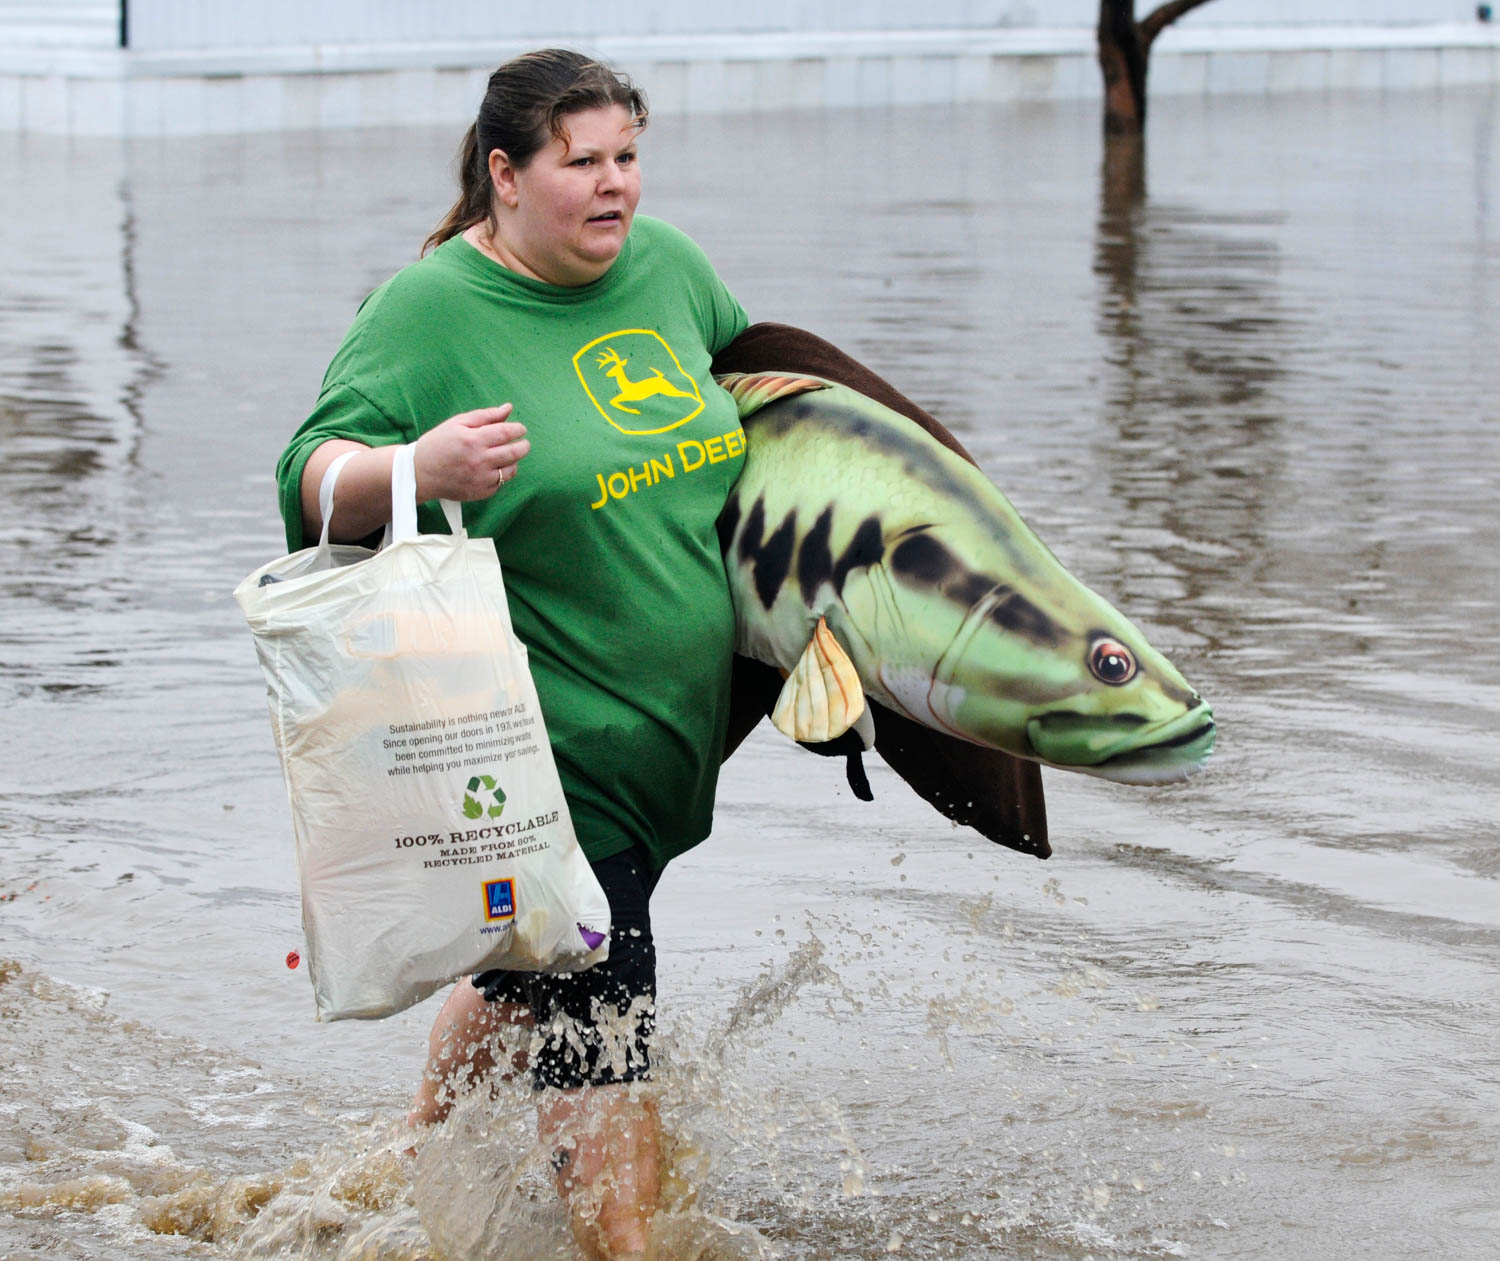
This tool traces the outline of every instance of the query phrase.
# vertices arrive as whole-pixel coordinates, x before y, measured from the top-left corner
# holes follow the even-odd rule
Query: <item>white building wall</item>
[[[633,3],[606,5],[594,0],[436,0],[420,4],[405,0],[263,0],[248,3],[223,0],[127,0],[131,47],[142,51],[316,44],[556,39],[590,40],[658,35],[793,33],[836,31],[1092,27],[1098,16],[1097,0],[795,0],[763,0],[750,6],[741,0],[637,0]],[[1182,21],[1182,26],[1246,26],[1346,24],[1375,25],[1474,21],[1474,5],[1467,0],[1213,0]],[[7,9],[110,7],[68,3],[18,5],[0,1],[0,23]],[[1138,17],[1152,10],[1151,0],[1136,0]]]
[[[1475,21],[1475,4],[1471,0],[1213,0],[1181,21],[1197,26],[1366,25],[1408,25]],[[1097,19],[1098,4],[1087,0],[1044,0],[1040,3],[1018,6],[1047,12],[1049,18],[1065,9],[1090,25]],[[1136,17],[1143,17],[1156,6],[1151,0],[1136,0]]]
[[[0,48],[17,47],[104,49],[117,47],[120,33],[120,0],[0,0]]]
[[[636,77],[657,115],[1086,98],[1101,93],[1094,32],[1098,0],[767,0],[749,10],[738,0],[642,0],[611,6],[580,0],[235,0],[125,0],[129,47],[120,49],[121,0],[0,0],[0,130],[93,135],[156,135],[468,122],[495,65],[546,40],[593,52]],[[1164,33],[1151,60],[1152,95],[1415,89],[1500,84],[1500,22],[1479,23],[1468,0],[1212,0]],[[1136,0],[1138,15],[1155,0]]]

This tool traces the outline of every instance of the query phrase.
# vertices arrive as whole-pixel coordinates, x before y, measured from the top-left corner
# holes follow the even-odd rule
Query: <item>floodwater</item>
[[[946,421],[1067,564],[1139,622],[1214,705],[1220,744],[1207,772],[1184,785],[1140,790],[1047,772],[1054,858],[1039,864],[948,824],[873,764],[874,805],[853,799],[839,768],[761,732],[726,767],[714,837],[667,873],[657,898],[666,1065],[659,1084],[678,1181],[701,1215],[749,1223],[786,1258],[1490,1257],[1500,1251],[1500,159],[1500,96],[1453,94],[1156,101],[1144,180],[1104,163],[1092,105],[659,120],[646,139],[647,207],[695,235],[753,315],[812,327],[864,359]],[[413,1163],[399,1127],[436,1000],[386,1022],[315,1024],[306,976],[283,962],[301,944],[289,822],[251,643],[229,590],[281,548],[270,470],[363,293],[411,257],[447,204],[454,134],[419,130],[112,144],[0,137],[0,1114],[0,1255],[57,1258],[567,1256],[518,1093],[467,1103]]]

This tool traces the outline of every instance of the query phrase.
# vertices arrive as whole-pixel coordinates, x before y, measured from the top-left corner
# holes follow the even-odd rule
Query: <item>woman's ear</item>
[[[495,194],[503,204],[512,209],[518,204],[518,196],[516,184],[516,171],[505,152],[500,149],[495,149],[490,152],[488,159],[488,167],[492,185]]]

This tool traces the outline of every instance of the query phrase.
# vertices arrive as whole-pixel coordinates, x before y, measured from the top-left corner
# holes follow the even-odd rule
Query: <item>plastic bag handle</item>
[[[416,482],[414,466],[414,443],[396,447],[392,468],[392,519],[385,532],[381,545],[385,547],[398,540],[417,536],[416,519]],[[323,476],[319,489],[319,505],[322,518],[322,529],[318,546],[319,551],[326,553],[329,547],[329,533],[337,480],[344,465],[358,452],[350,451],[337,456],[329,465]],[[465,535],[460,506],[456,500],[438,500],[448,522],[450,532],[456,537]]]
[[[416,506],[415,443],[397,447],[393,460],[391,481],[392,507],[391,527],[387,537],[388,543],[416,537],[418,533],[416,521]],[[439,503],[446,517],[451,533],[456,537],[465,535],[460,506],[457,501],[442,499]]]
[[[320,483],[318,500],[322,523],[318,550],[324,553],[328,551],[330,539],[330,526],[335,494],[336,483],[343,466],[358,452],[348,451],[338,456],[329,464]]]

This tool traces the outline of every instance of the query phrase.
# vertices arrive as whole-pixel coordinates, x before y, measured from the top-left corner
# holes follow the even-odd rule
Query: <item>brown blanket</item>
[[[875,750],[916,792],[950,820],[975,829],[993,841],[1040,858],[1050,856],[1040,768],[1036,764],[965,742],[921,725],[871,701],[876,734]],[[790,326],[764,322],[751,326],[714,359],[714,373],[779,371],[815,375],[845,385],[910,418],[947,447],[974,463],[960,443],[934,418],[857,361],[815,335]],[[726,759],[772,709],[783,682],[777,669],[743,657],[736,658]],[[814,752],[848,757],[850,785],[864,800],[872,799],[859,759],[859,739],[851,732],[827,745],[803,745]]]

